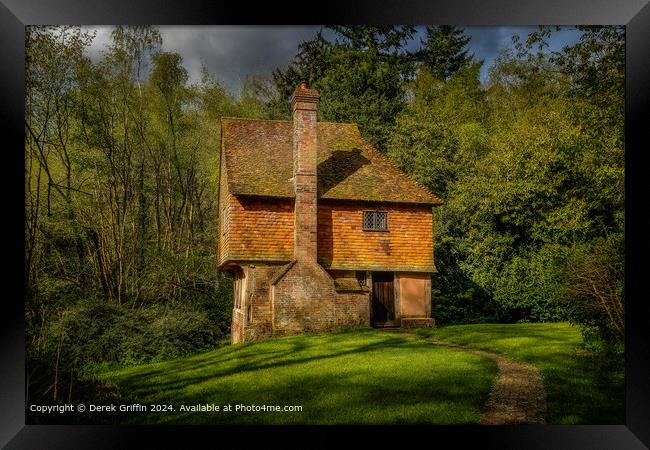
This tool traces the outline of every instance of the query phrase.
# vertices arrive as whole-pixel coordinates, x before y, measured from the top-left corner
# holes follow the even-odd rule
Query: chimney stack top
[[[292,95],[291,100],[292,110],[316,110],[318,100],[320,96],[318,91],[309,88],[306,81],[302,81],[297,87]]]

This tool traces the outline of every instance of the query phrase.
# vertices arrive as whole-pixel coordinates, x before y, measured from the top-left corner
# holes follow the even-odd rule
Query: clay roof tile
[[[443,201],[400,170],[389,160],[363,139],[356,124],[344,123],[318,122],[317,128],[318,150],[318,198],[330,199],[429,204],[440,205]],[[294,198],[292,182],[293,130],[291,121],[230,118],[222,118],[222,142],[230,192],[235,195],[247,195]]]

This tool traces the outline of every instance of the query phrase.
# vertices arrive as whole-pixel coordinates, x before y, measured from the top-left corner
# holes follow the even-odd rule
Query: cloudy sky
[[[295,55],[300,42],[312,38],[321,26],[161,26],[160,30],[163,40],[163,50],[179,52],[191,81],[199,81],[202,64],[206,65],[211,73],[223,82],[232,93],[237,93],[246,76],[271,73],[275,67],[285,67]],[[468,27],[464,29],[471,38],[470,50],[477,58],[485,61],[481,75],[484,81],[489,68],[500,49],[511,46],[511,37],[516,34],[523,38],[537,27]],[[109,40],[113,28],[109,26],[83,28],[96,31],[96,35],[88,55],[94,60],[99,59]],[[577,41],[579,33],[575,31],[563,31],[555,34],[550,42],[552,50]],[[412,49],[417,46],[424,27],[418,27],[418,34],[409,45]]]

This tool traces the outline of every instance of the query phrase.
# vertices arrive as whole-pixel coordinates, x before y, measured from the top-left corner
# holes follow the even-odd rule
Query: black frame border
[[[2,176],[4,204],[10,203],[7,225],[12,234],[4,248],[12,256],[4,258],[9,290],[5,290],[0,331],[0,444],[12,449],[31,448],[111,448],[134,447],[141,438],[147,446],[176,447],[188,445],[188,438],[202,438],[214,444],[225,444],[224,431],[250,444],[251,427],[273,435],[283,431],[305,431],[305,427],[268,427],[90,426],[25,426],[24,310],[23,295],[24,225],[24,41],[26,25],[64,24],[144,24],[175,25],[349,23],[453,24],[467,26],[610,24],[626,24],[626,275],[626,425],[542,426],[477,426],[393,427],[395,431],[381,436],[399,442],[419,434],[433,443],[452,442],[454,447],[468,445],[492,448],[563,449],[640,449],[650,447],[650,345],[642,283],[648,240],[643,234],[649,224],[639,205],[647,188],[647,177],[643,178],[643,154],[650,141],[650,132],[646,122],[650,107],[650,7],[647,0],[576,0],[568,3],[557,0],[502,0],[487,2],[468,0],[440,0],[434,3],[423,0],[389,0],[376,4],[370,0],[347,3],[337,0],[321,3],[261,3],[193,1],[116,0],[103,3],[99,0],[0,0],[0,123],[3,129],[3,161],[7,167]],[[311,427],[307,430],[314,436],[324,437],[334,431],[348,431],[352,427]]]

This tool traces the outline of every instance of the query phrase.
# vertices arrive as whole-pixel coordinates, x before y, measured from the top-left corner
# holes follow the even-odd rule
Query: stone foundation
[[[231,336],[232,343],[251,341],[273,336],[289,335],[304,332],[323,332],[343,328],[351,328],[369,325],[370,315],[370,295],[368,289],[337,291],[333,277],[319,265],[300,262],[293,262],[286,265],[249,265],[233,272],[235,277],[240,276],[245,280],[242,284],[243,300],[240,309],[233,308]]]

